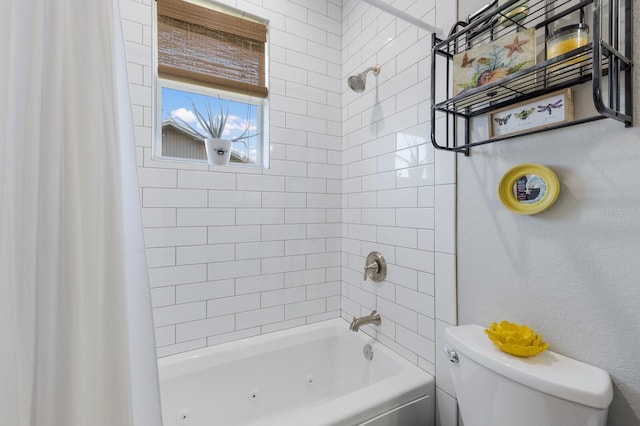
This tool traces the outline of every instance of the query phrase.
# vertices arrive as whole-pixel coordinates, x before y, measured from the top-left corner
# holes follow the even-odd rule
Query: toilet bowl
[[[547,350],[533,357],[521,358],[504,353],[495,347],[484,332],[484,328],[478,325],[465,325],[446,328],[444,333],[445,351],[449,356],[449,366],[464,426],[606,426],[607,412],[613,396],[611,381],[608,373],[601,369]]]

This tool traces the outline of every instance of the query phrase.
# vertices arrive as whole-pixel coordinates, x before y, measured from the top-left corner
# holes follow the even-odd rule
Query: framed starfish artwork
[[[453,97],[464,91],[479,87],[504,78],[520,70],[535,65],[536,57],[535,29],[532,28],[528,30],[509,34],[489,43],[476,46],[453,56]]]

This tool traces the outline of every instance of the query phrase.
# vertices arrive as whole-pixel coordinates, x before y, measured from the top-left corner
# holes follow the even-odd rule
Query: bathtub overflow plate
[[[370,360],[372,360],[373,356],[373,349],[371,345],[370,344],[366,344],[363,348],[363,352],[365,359]]]

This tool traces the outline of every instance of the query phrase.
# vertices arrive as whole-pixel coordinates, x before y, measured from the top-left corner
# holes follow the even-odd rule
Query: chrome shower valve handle
[[[363,280],[366,281],[367,277],[370,272],[373,274],[378,273],[378,272],[380,268],[379,262],[375,261],[370,264],[369,264],[364,267],[363,276]]]
[[[367,257],[363,273],[363,280],[366,281],[368,276],[373,282],[380,282],[384,280],[386,276],[387,269],[386,262],[383,256],[378,252],[373,251]]]

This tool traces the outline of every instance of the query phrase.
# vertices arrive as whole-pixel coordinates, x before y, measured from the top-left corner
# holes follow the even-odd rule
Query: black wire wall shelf
[[[465,20],[455,24],[447,38],[441,39],[432,34],[431,79],[431,137],[434,148],[467,154],[472,147],[602,119],[609,118],[622,122],[625,127],[632,127],[632,33],[632,0],[609,0],[605,6],[601,0],[510,0],[500,4],[495,0]],[[496,81],[465,90],[453,96],[453,56],[476,46],[491,42],[518,31],[534,29],[536,40],[546,40],[555,25],[574,17],[578,22],[588,24],[591,29],[590,40],[586,45],[547,60],[538,60],[535,65],[515,72]],[[513,134],[473,140],[470,123],[472,119],[499,109],[563,89],[590,83],[596,114]],[[527,5],[526,17],[515,20],[509,12],[523,4]],[[547,47],[545,43],[538,56],[547,58]]]

